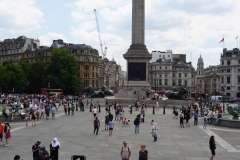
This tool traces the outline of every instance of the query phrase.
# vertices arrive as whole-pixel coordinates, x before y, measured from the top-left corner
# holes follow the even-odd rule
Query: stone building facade
[[[188,63],[178,62],[164,61],[166,62],[156,62],[149,64],[149,81],[152,87],[152,89],[160,91],[170,90],[171,89],[175,86],[186,86],[189,91],[189,95],[194,89],[194,78],[195,70],[192,66],[192,65]]]
[[[83,44],[78,44],[64,43],[63,40],[59,39],[57,40],[53,40],[53,45],[52,43],[51,47],[41,46],[37,49],[33,51],[28,49],[22,54],[22,59],[24,59],[30,63],[34,63],[35,61],[40,60],[46,63],[50,62],[51,60],[51,56],[52,48],[56,47],[57,48],[64,48],[68,50],[70,54],[74,54],[76,57],[78,64],[78,76],[83,85],[81,86],[84,88],[90,85],[94,88],[96,89],[100,87],[99,84],[98,80],[99,76],[99,54],[97,50],[92,48],[91,46]]]
[[[5,39],[1,42],[0,43],[0,66],[6,60],[11,59],[15,62],[18,63],[18,62],[21,58],[22,53],[24,53],[27,49],[33,51],[39,48],[40,44],[40,41],[37,39],[31,39],[24,36],[19,36],[19,37],[15,39],[16,38],[10,39]]]
[[[227,50],[227,48],[224,48],[220,58],[219,72],[220,78],[220,90],[225,94],[227,98],[233,98],[240,97],[240,53],[238,48],[234,48],[233,50]]]

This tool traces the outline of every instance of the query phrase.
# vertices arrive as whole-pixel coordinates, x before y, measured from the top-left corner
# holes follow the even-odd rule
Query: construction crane
[[[103,46],[101,38],[101,34],[98,21],[97,13],[96,9],[94,9],[96,20],[98,32],[99,35],[100,47],[102,53],[102,57],[103,59],[106,58],[107,48],[105,45],[105,51],[103,51]]]

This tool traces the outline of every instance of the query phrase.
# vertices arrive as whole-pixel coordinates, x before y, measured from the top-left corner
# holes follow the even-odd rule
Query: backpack
[[[137,117],[134,121],[134,125],[137,125]]]
[[[139,160],[147,160],[147,151],[146,150],[143,152],[140,151],[139,154]]]
[[[128,153],[130,150],[129,145],[128,147]],[[122,149],[121,151],[123,151],[123,146]]]

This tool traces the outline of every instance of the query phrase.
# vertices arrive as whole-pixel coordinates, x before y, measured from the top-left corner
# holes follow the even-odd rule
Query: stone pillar
[[[132,44],[145,44],[145,0],[132,0]]]

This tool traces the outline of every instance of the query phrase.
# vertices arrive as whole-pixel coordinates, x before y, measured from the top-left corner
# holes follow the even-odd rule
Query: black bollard
[[[109,107],[109,111],[110,113],[111,106],[110,104]]]
[[[155,107],[153,105],[153,114],[155,114]]]
[[[99,113],[101,113],[101,107],[99,103]]]
[[[173,106],[173,114],[175,114],[175,106]]]
[[[132,114],[132,105],[130,108],[130,114]]]
[[[90,112],[92,112],[92,105],[90,105]]]
[[[163,114],[167,114],[165,112],[165,105],[163,109]]]

